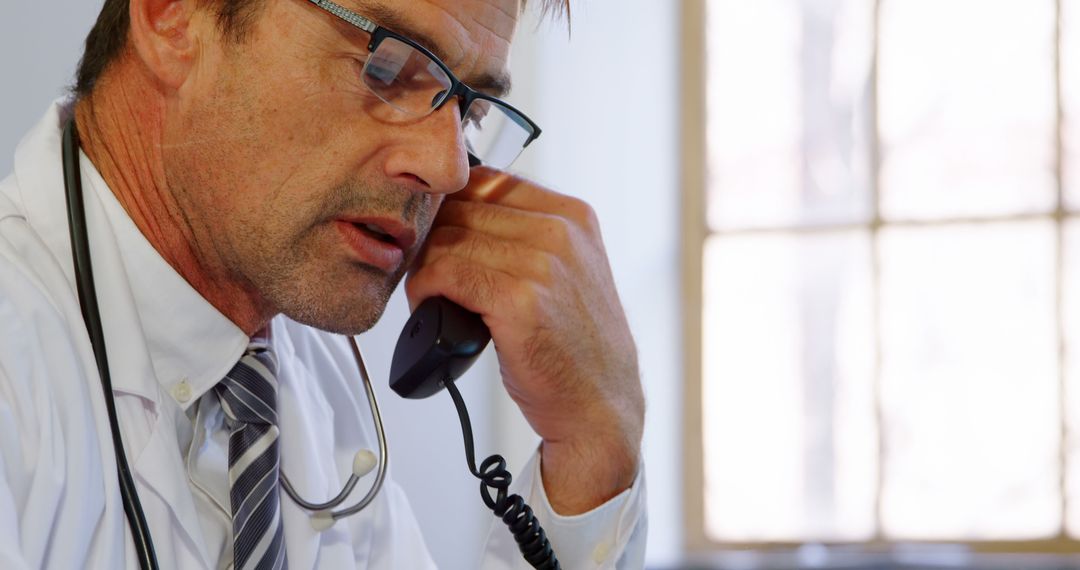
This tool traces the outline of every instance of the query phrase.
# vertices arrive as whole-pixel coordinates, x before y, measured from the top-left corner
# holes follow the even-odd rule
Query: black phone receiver
[[[401,397],[415,399],[426,398],[446,388],[454,402],[462,428],[466,458],[470,472],[481,481],[481,497],[489,509],[509,527],[523,557],[533,568],[550,570],[562,569],[539,521],[520,495],[509,493],[512,476],[503,457],[496,454],[485,459],[478,468],[476,464],[472,429],[464,401],[454,381],[468,370],[491,340],[490,332],[479,315],[469,311],[443,297],[431,297],[422,302],[407,321],[398,340],[392,359],[389,385]]]
[[[469,369],[490,341],[490,333],[480,316],[467,310],[443,297],[431,297],[422,302],[407,321],[397,342],[391,363],[390,386],[401,397],[413,399],[427,398],[444,388],[446,382],[460,377]]]

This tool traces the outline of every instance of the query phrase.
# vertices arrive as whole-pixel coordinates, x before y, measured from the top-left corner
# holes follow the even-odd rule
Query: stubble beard
[[[383,314],[391,296],[412,263],[428,231],[437,206],[428,194],[405,191],[388,185],[352,182],[312,196],[319,202],[307,210],[301,232],[287,232],[292,239],[281,239],[271,228],[297,227],[296,212],[273,212],[275,220],[256,224],[249,232],[248,255],[240,257],[257,261],[245,264],[244,277],[258,292],[275,314],[280,313],[299,323],[337,334],[355,335],[371,329]],[[417,242],[405,254],[403,263],[392,273],[345,258],[333,221],[346,213],[396,215],[417,229]]]

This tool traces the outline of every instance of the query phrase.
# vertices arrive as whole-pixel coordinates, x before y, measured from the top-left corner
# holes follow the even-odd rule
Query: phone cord
[[[495,454],[490,456],[482,462],[479,470],[476,470],[473,435],[469,415],[461,395],[453,381],[448,379],[444,384],[453,399],[458,413],[463,433],[467,460],[469,469],[474,476],[481,480],[480,490],[483,501],[509,528],[525,560],[536,569],[549,570],[562,570],[560,565],[545,533],[532,510],[519,494],[507,495],[512,479],[506,461],[501,455]],[[492,497],[492,489],[497,496]]]

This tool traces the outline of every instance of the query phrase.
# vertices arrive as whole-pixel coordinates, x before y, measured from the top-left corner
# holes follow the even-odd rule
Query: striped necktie
[[[283,528],[280,514],[278,429],[276,408],[277,360],[265,341],[253,339],[243,357],[215,388],[226,417],[226,424],[230,430],[229,445],[229,477],[233,530],[234,570],[286,568]]]

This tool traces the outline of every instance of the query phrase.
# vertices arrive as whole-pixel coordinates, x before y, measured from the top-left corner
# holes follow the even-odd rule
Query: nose
[[[452,193],[462,189],[467,183],[469,176],[469,163],[458,108],[454,101],[450,101],[426,117],[410,125],[398,127],[409,131],[408,135],[400,140],[400,145],[387,163],[388,175],[394,178],[410,179],[420,184],[426,192],[441,194]]]

